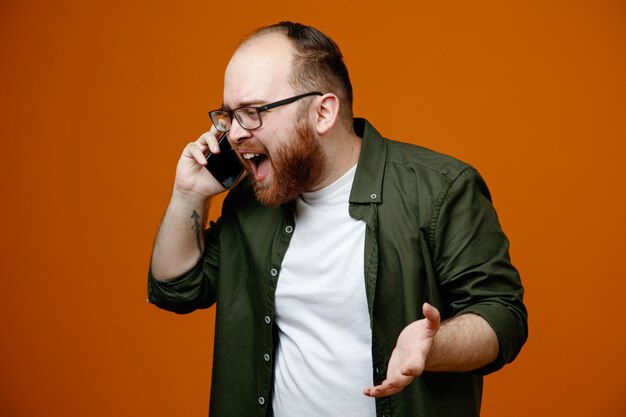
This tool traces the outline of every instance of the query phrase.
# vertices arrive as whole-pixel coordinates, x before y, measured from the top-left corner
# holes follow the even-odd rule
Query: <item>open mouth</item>
[[[270,164],[269,160],[265,154],[260,153],[240,152],[241,157],[248,162],[248,166],[249,166],[256,181],[262,181],[266,179],[269,173]]]

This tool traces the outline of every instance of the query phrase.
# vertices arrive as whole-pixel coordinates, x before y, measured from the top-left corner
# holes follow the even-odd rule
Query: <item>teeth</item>
[[[246,153],[242,154],[243,158],[247,160],[254,158],[259,156],[259,154],[249,153]]]

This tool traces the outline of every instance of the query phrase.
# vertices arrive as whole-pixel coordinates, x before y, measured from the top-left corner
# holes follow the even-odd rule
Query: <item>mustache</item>
[[[242,153],[249,153],[268,154],[268,151],[266,147],[260,144],[246,141],[244,143],[231,145],[232,149],[237,152]]]

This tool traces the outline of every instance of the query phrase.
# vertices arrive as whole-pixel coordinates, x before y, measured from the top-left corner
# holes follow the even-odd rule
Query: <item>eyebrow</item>
[[[239,103],[235,108],[246,107],[257,107],[267,103],[267,101],[265,100],[258,99],[254,99],[252,100],[244,101]],[[224,110],[232,110],[231,108],[223,103],[221,108]]]

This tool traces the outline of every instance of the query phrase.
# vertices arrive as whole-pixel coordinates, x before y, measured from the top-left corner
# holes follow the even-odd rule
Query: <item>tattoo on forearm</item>
[[[202,228],[199,219],[201,218],[196,210],[193,210],[192,216],[190,217],[194,219],[194,223],[193,230],[194,230],[196,234],[197,246],[199,253],[200,258],[202,255],[202,249],[201,238]]]

